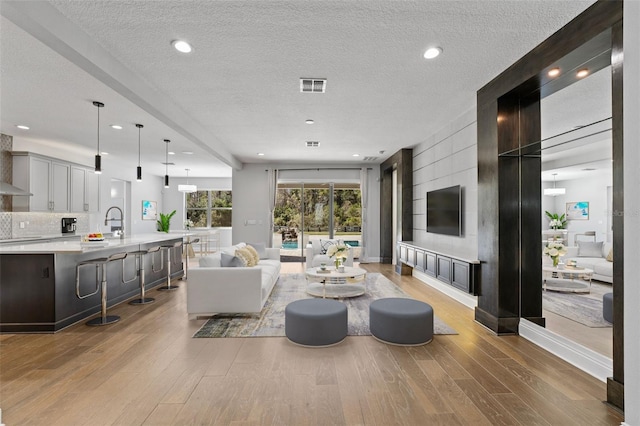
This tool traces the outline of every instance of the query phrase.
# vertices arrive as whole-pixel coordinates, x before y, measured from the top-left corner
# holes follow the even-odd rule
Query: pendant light
[[[553,188],[545,188],[543,192],[545,194],[543,195],[553,196],[564,195],[566,192],[566,188],[557,188],[556,185],[556,177],[557,173],[553,173],[554,183]]]
[[[193,193],[197,191],[197,186],[195,185],[190,185],[189,182],[189,173],[190,169],[186,168],[188,169],[185,169],[187,173],[187,184],[182,184],[178,185],[178,191],[185,193]]]
[[[138,158],[137,175],[137,179],[135,179],[139,182],[142,181],[142,170],[140,158],[141,156],[141,150],[140,133],[140,129],[144,127],[143,126],[142,124],[135,124],[139,131],[138,138]]]
[[[98,111],[98,115],[97,138],[97,153],[95,157],[94,170],[95,174],[100,174],[102,173],[101,166],[100,145],[99,136],[99,114],[100,108],[104,107],[104,103],[93,101],[93,105],[97,107]]]
[[[165,169],[164,186],[165,188],[169,188],[169,184],[168,167],[168,148],[170,141],[169,139],[163,139],[166,144],[166,154]]]

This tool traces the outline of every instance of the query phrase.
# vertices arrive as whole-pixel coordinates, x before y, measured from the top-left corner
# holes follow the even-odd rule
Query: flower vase
[[[336,258],[335,261],[335,266],[336,270],[338,270],[341,264],[341,262],[340,258]]]
[[[559,262],[559,257],[557,256],[553,257],[552,256],[553,266],[553,267],[557,267]]]

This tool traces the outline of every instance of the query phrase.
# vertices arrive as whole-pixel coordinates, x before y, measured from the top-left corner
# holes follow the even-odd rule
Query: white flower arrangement
[[[559,258],[567,253],[566,247],[560,242],[551,240],[547,243],[543,251],[543,254],[549,256],[552,260],[554,266],[558,266]]]
[[[184,223],[185,228],[188,229],[191,227],[195,226],[194,225],[193,221],[189,219],[187,219]]]
[[[563,225],[561,221],[557,219],[554,219],[550,221],[549,224],[550,229],[562,229],[563,227]]]
[[[342,244],[335,244],[330,246],[327,250],[326,254],[331,258],[336,256],[336,259],[340,259],[344,260],[347,259],[348,255],[348,249],[349,249],[346,245]]]

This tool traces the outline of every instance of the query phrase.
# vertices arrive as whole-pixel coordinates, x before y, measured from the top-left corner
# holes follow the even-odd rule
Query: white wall
[[[316,164],[310,165],[298,164],[294,165],[261,163],[263,164],[246,164],[242,170],[233,170],[233,243],[248,241],[258,242],[269,241],[269,232],[270,215],[268,198],[269,192],[266,169],[272,168],[283,169],[303,169],[308,168],[312,169],[333,168],[338,167],[334,164]],[[368,258],[361,260],[372,262],[379,261],[380,252],[379,237],[380,222],[379,213],[380,198],[379,191],[379,165],[373,165],[368,175],[368,188],[369,196],[367,214],[368,212],[368,226],[363,231],[366,235]],[[320,175],[313,170],[308,171],[288,172],[288,176],[304,179],[314,178],[321,179],[326,179],[326,174]],[[351,168],[359,166],[345,166],[345,168]],[[335,171],[332,175],[338,175]],[[329,172],[328,177],[333,173]]]
[[[451,255],[473,260],[478,257],[477,218],[477,135],[476,112],[475,106],[452,122],[439,132],[413,148],[413,203],[414,219],[413,241],[422,246]],[[426,192],[460,184],[463,192],[463,235],[459,237],[435,234],[426,232]]]
[[[553,197],[543,195],[542,204],[543,217],[542,222],[542,230],[549,229],[549,219],[544,215],[544,211],[561,214],[566,213],[566,202],[589,201],[589,220],[567,220],[568,241],[569,245],[573,245],[575,234],[587,231],[596,231],[596,241],[607,241],[607,232],[610,225],[609,215],[611,211],[607,196],[608,187],[612,187],[612,175],[610,171],[593,171],[587,178],[561,181],[556,181],[556,186],[566,188],[566,194]],[[549,185],[546,181],[544,187],[552,187],[554,184]]]
[[[640,323],[640,284],[636,267],[640,262],[640,192],[638,188],[640,181],[640,172],[638,166],[640,162],[640,75],[640,1],[625,1],[624,6],[624,156],[624,223],[626,238],[624,242],[624,296],[625,300],[624,319],[625,418],[625,424],[639,426],[640,422],[640,364],[640,327],[636,326]]]

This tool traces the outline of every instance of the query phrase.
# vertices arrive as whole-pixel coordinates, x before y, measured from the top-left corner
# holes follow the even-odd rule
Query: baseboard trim
[[[613,371],[612,360],[600,354],[544,328],[528,320],[521,318],[519,328],[519,335],[589,374],[605,383],[607,382],[607,378],[613,375]]]
[[[412,276],[416,278],[428,285],[443,293],[466,306],[472,309],[476,308],[477,304],[477,296],[465,293],[432,277],[413,268]]]

